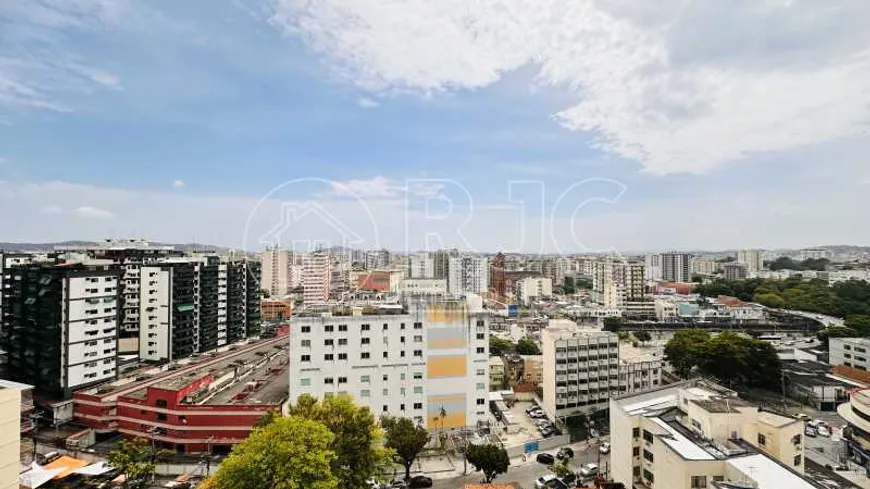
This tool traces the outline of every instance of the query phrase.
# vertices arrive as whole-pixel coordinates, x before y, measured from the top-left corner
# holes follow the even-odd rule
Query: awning
[[[35,489],[45,484],[63,471],[63,468],[45,469],[34,462],[31,465],[29,470],[19,475],[19,486],[24,488]]]
[[[104,474],[111,471],[112,467],[108,465],[103,461],[101,461],[96,463],[74,470],[73,473],[90,476],[96,476]]]
[[[43,468],[48,470],[55,469],[62,469],[54,478],[56,480],[61,479],[73,473],[77,470],[88,465],[86,460],[77,459],[67,456],[61,456],[61,457],[48,464],[44,465]]]

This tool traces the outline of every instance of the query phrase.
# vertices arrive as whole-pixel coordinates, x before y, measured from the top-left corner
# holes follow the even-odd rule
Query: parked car
[[[409,480],[408,485],[410,489],[425,488],[432,487],[433,483],[432,479],[425,476],[419,475],[413,477]]]
[[[576,474],[572,473],[564,477],[559,480],[568,487],[576,487],[578,478]]]
[[[546,418],[546,416],[544,412],[539,410],[537,411],[533,411],[527,415],[532,418],[537,419],[542,419]]]
[[[599,448],[600,453],[604,454],[608,454],[610,451],[611,447],[610,443],[606,442],[602,442],[604,443],[600,443]]]
[[[554,436],[557,432],[556,428],[551,427],[545,427],[540,430],[541,434],[544,438],[549,438],[547,437]]]
[[[826,424],[823,420],[819,419],[814,419],[816,420],[809,421],[807,424],[814,427],[823,426],[827,425]]]
[[[535,482],[535,489],[543,489],[549,487],[548,484],[557,479],[556,475],[550,474],[545,474],[537,479]]]
[[[574,453],[572,449],[569,447],[561,447],[557,453],[556,457],[560,460],[566,459],[570,459],[574,457]]]
[[[817,432],[815,428],[811,426],[807,425],[804,432],[806,437],[815,437],[817,436]]]
[[[540,406],[536,405],[538,404],[533,404],[533,405],[525,409],[526,414],[530,414],[532,411],[541,410]]]
[[[593,463],[589,463],[581,467],[579,472],[581,476],[588,477],[594,476],[598,474],[599,469],[598,465]]]
[[[555,459],[553,455],[548,453],[539,453],[536,458],[537,462],[547,465],[552,465],[555,463]]]
[[[827,437],[831,436],[831,433],[828,427],[823,425],[818,425],[815,429],[818,435],[823,437]]]
[[[796,415],[797,418],[801,420],[806,421],[810,420],[810,418],[807,414],[801,413],[800,413]]]

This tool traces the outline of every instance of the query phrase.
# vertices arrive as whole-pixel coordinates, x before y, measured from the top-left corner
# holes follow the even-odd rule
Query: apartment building
[[[527,306],[536,301],[546,298],[552,297],[552,280],[549,278],[533,277],[529,277],[516,282],[516,298],[519,303]]]
[[[487,257],[463,256],[458,256],[449,258],[448,283],[448,290],[454,294],[475,294],[488,292],[489,286],[489,266]]]
[[[692,275],[713,275],[720,267],[720,266],[715,257],[704,256],[692,257]]]
[[[458,251],[454,249],[452,250],[438,250],[432,253],[434,264],[434,278],[439,279],[448,279],[449,271],[449,263],[451,258],[459,256]]]
[[[409,259],[408,277],[412,279],[421,279],[434,278],[435,270],[435,259],[427,253],[419,253],[410,256]]]
[[[763,410],[740,399],[737,394],[722,387],[702,380],[691,380],[638,394],[621,396],[610,401],[611,452],[610,460],[612,478],[615,482],[639,489],[697,489],[702,488],[811,489],[817,487],[804,478],[804,423],[798,419]]]
[[[737,253],[737,263],[746,265],[748,273],[754,273],[764,269],[763,268],[762,250],[742,250]]]
[[[843,431],[843,437],[846,442],[850,456],[866,468],[870,462],[870,389],[865,388],[851,392],[848,402],[839,405],[836,410],[840,417],[847,421],[848,425]]]
[[[620,346],[617,335],[613,333],[580,327],[571,321],[563,320],[551,320],[547,328],[541,332],[542,354],[542,377],[544,410],[552,416],[559,417],[593,413],[607,408],[610,399],[623,394],[643,391],[656,388],[661,384],[662,366],[662,354],[658,352],[643,352],[628,346]]]
[[[260,289],[268,291],[272,297],[281,298],[287,295],[297,286],[300,281],[301,277],[297,277],[300,270],[298,266],[296,254],[291,251],[282,249],[277,247],[272,247],[264,250],[261,255],[262,281],[260,285]]]
[[[650,254],[645,256],[645,279],[648,281],[662,281],[662,254]]]
[[[0,251],[0,328],[2,328],[2,314],[3,308],[2,295],[2,291],[4,287],[4,281],[10,272],[9,271],[10,268],[30,263],[34,257],[34,255],[27,253],[12,253]]]
[[[31,390],[32,386],[4,380],[0,380],[0,489],[19,489],[19,474],[21,470],[21,451],[20,442],[21,434],[20,427],[22,423],[21,416],[21,410],[23,402],[22,392]]]
[[[53,397],[68,397],[72,390],[114,378],[117,372],[119,321],[119,286],[120,272],[116,266],[45,262],[18,266],[8,269],[3,291],[3,326],[0,332],[0,346],[7,354],[7,374],[11,380],[35,385],[41,392]]]
[[[400,296],[443,296],[448,294],[447,287],[447,280],[443,279],[430,279],[406,279],[399,282],[397,291]]]
[[[613,257],[607,257],[594,261],[592,267],[593,288],[592,295],[593,299],[606,307],[624,307],[626,303],[644,301],[644,263]]]
[[[384,249],[385,250],[368,251],[365,256],[365,268],[369,269],[384,268],[390,266],[391,260],[391,256],[390,252]]]
[[[813,259],[830,259],[831,254],[828,250],[824,249],[805,249],[801,251],[800,256],[802,260]]]
[[[124,353],[133,353],[139,350],[138,342],[140,335],[140,266],[155,263],[166,258],[183,256],[183,252],[171,246],[156,245],[144,240],[128,239],[120,240],[107,240],[98,244],[59,246],[54,249],[58,252],[99,260],[109,260],[120,268],[121,275],[119,284],[120,290],[120,333],[119,352]]]
[[[867,371],[866,370],[870,369],[870,353],[870,339],[866,338],[830,338],[829,343],[829,364],[833,366],[841,365]]]
[[[488,356],[489,316],[483,313],[479,300],[410,300],[403,304],[372,304],[356,307],[342,305],[320,314],[303,314],[293,317],[293,327],[290,334],[290,399],[292,403],[303,393],[320,398],[337,393],[348,393],[360,404],[369,407],[376,416],[391,415],[410,418],[430,429],[445,429],[475,426],[487,418],[489,385]]]
[[[523,383],[530,384],[537,386],[543,382],[543,355],[521,355],[523,366],[521,379]]]
[[[662,281],[669,282],[677,282],[686,283],[691,282],[691,271],[692,255],[687,253],[673,252],[669,252],[661,254],[661,261]]]
[[[724,272],[724,278],[727,280],[743,280],[748,278],[748,268],[746,264],[740,263],[735,263],[726,263],[721,266]]]
[[[303,295],[303,303],[307,305],[312,304],[321,304],[329,301],[330,285],[332,277],[331,268],[331,259],[328,253],[324,252],[315,252],[306,256],[303,260],[303,275],[302,279]]]
[[[166,259],[158,264],[141,267],[140,302],[141,331],[139,356],[143,360],[161,362],[187,357],[194,353],[206,352],[243,338],[259,334],[260,310],[259,288],[260,264],[252,261],[222,259],[215,255],[200,255]]]

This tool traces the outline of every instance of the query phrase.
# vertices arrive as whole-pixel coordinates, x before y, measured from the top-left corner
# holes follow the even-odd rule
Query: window
[[[652,433],[646,430],[643,430],[643,439],[648,443],[653,443],[654,439]]]
[[[482,354],[485,353],[485,348],[483,347],[479,347],[475,349],[478,354]]]
[[[301,328],[301,332],[304,333],[310,333],[311,329],[310,326],[302,326]]]
[[[347,383],[347,378],[345,377],[339,377],[338,379],[338,383],[340,384]]]
[[[360,397],[362,398],[366,398],[370,397],[370,391],[368,390],[361,390],[360,393]]]
[[[421,335],[415,335],[413,339],[415,343],[421,343],[423,340],[423,336]]]
[[[691,476],[691,489],[703,489],[707,487],[707,483],[706,476]]]
[[[400,343],[405,343],[405,336],[401,336],[400,339]]]
[[[400,329],[403,330],[407,327],[406,326],[405,323],[400,323]]]
[[[653,473],[645,469],[643,471],[643,478],[650,482],[654,482],[654,478]]]
[[[486,375],[485,369],[477,369],[476,374],[479,375]]]
[[[406,375],[405,373],[401,373],[400,376],[400,380],[402,380],[402,381],[406,380]]]
[[[402,396],[406,395],[406,388],[402,387],[401,389],[400,387],[400,393]]]
[[[644,459],[651,463],[655,462],[654,461],[654,457],[652,453],[646,450],[643,450],[643,455]]]
[[[157,415],[156,417],[158,421],[164,421],[167,419],[167,415],[164,413],[157,413]]]
[[[333,332],[334,330],[334,326],[332,325],[328,325],[324,326],[324,331],[327,332]]]
[[[331,377],[328,377],[324,378],[324,383],[327,384],[332,384],[334,383],[334,379]]]
[[[477,405],[485,405],[486,402],[485,399],[481,398],[476,399]]]
[[[309,378],[304,378],[300,379],[300,385],[303,386],[310,386],[311,384],[311,379]]]
[[[634,429],[633,427],[632,434],[633,438],[638,438],[640,435],[640,429],[636,427]]]
[[[485,334],[481,333],[477,333],[476,335],[476,339],[481,340],[485,339]]]
[[[159,408],[166,408],[167,406],[167,401],[163,399],[157,399],[155,402],[155,406]]]
[[[414,409],[422,409],[422,403],[414,403],[413,406]]]
[[[801,455],[796,455],[794,458],[794,466],[800,466],[802,462],[802,458]]]
[[[640,448],[638,447],[633,447],[633,457],[639,457],[640,455]]]
[[[324,360],[327,361],[333,361],[334,359],[334,355],[332,354],[325,354],[324,356]]]
[[[361,327],[361,331],[370,331],[370,325],[368,324],[362,324]]]
[[[485,389],[485,383],[478,383],[477,382],[476,387],[478,390],[482,390]]]
[[[387,331],[388,329],[388,323],[384,323],[382,329],[383,331]]]
[[[404,350],[402,351],[400,351],[400,357],[403,358],[405,357],[406,353]]]
[[[793,436],[792,440],[791,440],[794,445],[800,445],[801,443],[801,436],[800,434]]]
[[[759,445],[764,446],[766,445],[766,438],[764,434],[759,433],[757,438],[758,442]]]
[[[333,346],[334,344],[334,340],[332,339],[328,339],[324,340],[324,345],[327,346]]]
[[[383,358],[386,359],[388,358],[388,353],[389,352],[385,351],[383,353]]]
[[[382,407],[382,411],[384,412],[388,412],[388,407],[387,405],[383,405]]]
[[[345,324],[342,324],[338,325],[338,331],[341,332],[347,332],[348,328],[349,327]]]
[[[361,343],[362,345],[366,345],[370,344],[370,338],[363,338],[361,339]]]
[[[347,360],[348,356],[347,353],[339,353],[338,355],[338,359],[341,360]]]
[[[422,357],[422,350],[414,350],[413,355],[413,356],[418,357]]]
[[[405,411],[405,404],[400,404],[400,411]],[[403,325],[404,327],[404,324]]]
[[[413,328],[416,329],[422,329],[422,322],[414,322],[413,324]]]
[[[423,392],[423,387],[421,386],[415,386],[413,389],[414,394],[422,394]]]
[[[310,362],[310,355],[301,355],[301,362]]]
[[[383,389],[382,392],[383,396],[388,396],[389,394],[389,390],[387,389]]]
[[[422,379],[423,377],[423,373],[421,372],[414,372],[413,377],[416,380]]]
[[[311,341],[309,340],[302,340],[301,342],[301,346],[304,347],[310,347],[311,345]]]
[[[362,352],[360,358],[363,359],[369,359],[370,357],[370,353],[368,352]]]
[[[638,466],[634,466],[633,469],[633,476],[638,477],[640,476],[640,467]]]
[[[369,383],[370,381],[370,376],[368,375],[362,375],[360,378],[360,382],[365,383]]]
[[[339,346],[343,346],[348,344],[348,340],[345,338],[341,338],[338,340],[338,344]]]
[[[849,345],[845,345],[842,347],[846,350],[851,350],[851,346]]]

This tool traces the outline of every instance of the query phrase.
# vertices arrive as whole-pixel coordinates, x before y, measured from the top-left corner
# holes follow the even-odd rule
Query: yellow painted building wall
[[[20,428],[21,394],[17,389],[0,388],[0,489],[17,489],[20,466]]]

